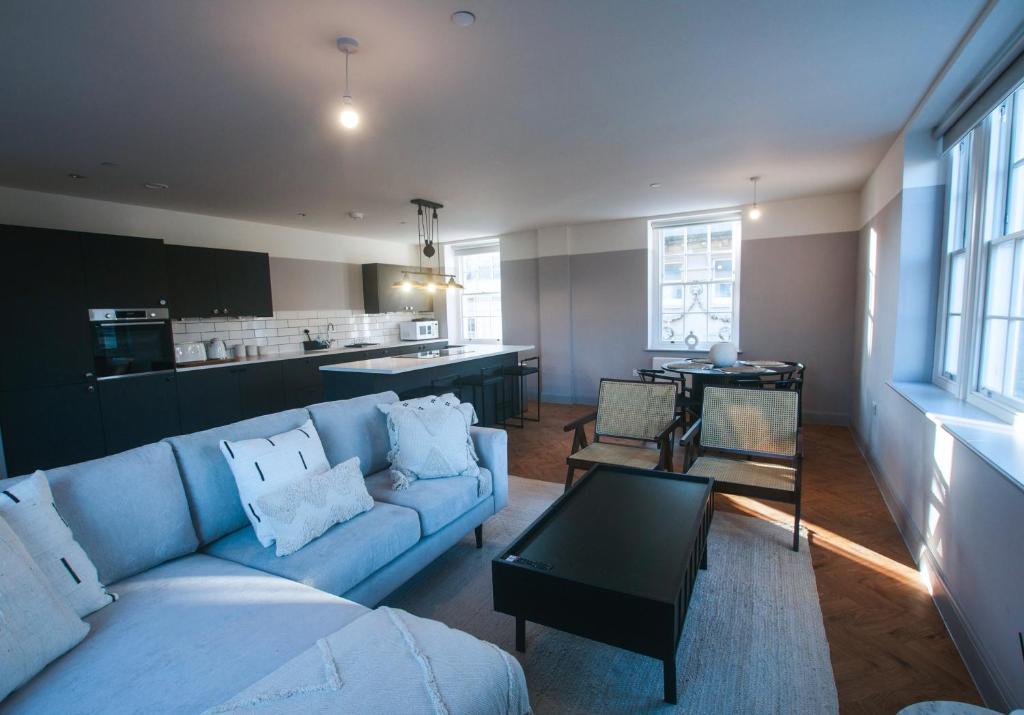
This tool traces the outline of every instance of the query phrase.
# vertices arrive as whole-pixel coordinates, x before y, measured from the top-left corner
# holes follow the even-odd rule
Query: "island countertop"
[[[387,357],[335,364],[323,365],[319,369],[325,372],[358,373],[384,375],[392,375],[445,366],[477,359],[523,352],[534,349],[533,345],[495,345],[473,344],[464,346],[467,351],[452,355],[420,359],[411,357]]]

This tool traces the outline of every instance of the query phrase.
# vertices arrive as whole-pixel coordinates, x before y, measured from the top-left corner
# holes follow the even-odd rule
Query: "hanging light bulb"
[[[360,117],[356,109],[350,92],[349,73],[349,59],[351,55],[358,51],[359,45],[358,41],[350,37],[338,37],[337,42],[337,47],[345,56],[345,91],[342,101],[343,107],[338,119],[345,129],[354,129],[359,125]]]
[[[760,178],[759,176],[752,176],[750,179],[754,186],[754,198],[753,203],[748,215],[751,220],[756,221],[760,219],[762,214],[761,210],[758,206],[757,199],[757,184]]]

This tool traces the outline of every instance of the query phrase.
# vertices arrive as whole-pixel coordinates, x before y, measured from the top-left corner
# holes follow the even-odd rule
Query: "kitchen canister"
[[[232,353],[234,357],[238,358],[242,358],[246,356],[246,346],[240,343],[232,346]]]
[[[245,345],[245,353],[247,357],[256,357],[258,354],[258,346],[254,345]]]

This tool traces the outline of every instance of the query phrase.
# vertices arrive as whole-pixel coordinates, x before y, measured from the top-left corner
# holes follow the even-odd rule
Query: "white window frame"
[[[951,161],[947,159],[947,185],[942,240],[941,292],[937,320],[933,382],[966,402],[1008,422],[1018,422],[1024,414],[1024,402],[981,387],[982,348],[987,290],[989,255],[995,245],[1024,239],[1024,228],[1012,234],[1006,234],[1008,194],[1014,102],[1020,100],[1012,93],[965,137],[971,147],[967,193],[965,250],[966,258],[958,367],[956,377],[952,378],[943,372],[950,275],[950,254],[947,249],[949,235],[951,182],[949,177]],[[1002,122],[997,144],[992,141],[994,122]],[[1024,141],[1024,137],[1016,137],[1016,141]]]
[[[452,273],[456,275],[456,281],[462,282],[459,273],[459,256],[481,253],[497,253],[500,261],[500,239],[489,239],[484,241],[471,241],[451,244]],[[470,339],[463,334],[463,310],[462,301],[464,292],[460,290],[449,294],[448,298],[452,306],[449,314],[454,322],[456,339],[458,343],[478,344],[501,344],[504,334],[504,325],[502,319],[502,337],[496,340],[492,338],[482,339],[478,338]],[[499,287],[498,296],[500,305],[502,292]]]
[[[667,342],[662,339],[662,287],[676,282],[663,282],[661,273],[663,244],[656,234],[658,229],[682,226],[715,223],[733,223],[733,257],[731,341],[739,350],[740,342],[740,282],[742,239],[742,213],[738,211],[719,211],[688,214],[648,221],[648,291],[648,340],[647,349],[660,352],[706,353],[711,345],[699,345],[693,349],[680,342]]]

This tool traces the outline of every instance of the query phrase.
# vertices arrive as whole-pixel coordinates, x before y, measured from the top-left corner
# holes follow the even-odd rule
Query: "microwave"
[[[439,324],[437,320],[416,320],[407,322],[400,323],[400,338],[403,340],[417,340],[434,339],[439,337]]]

